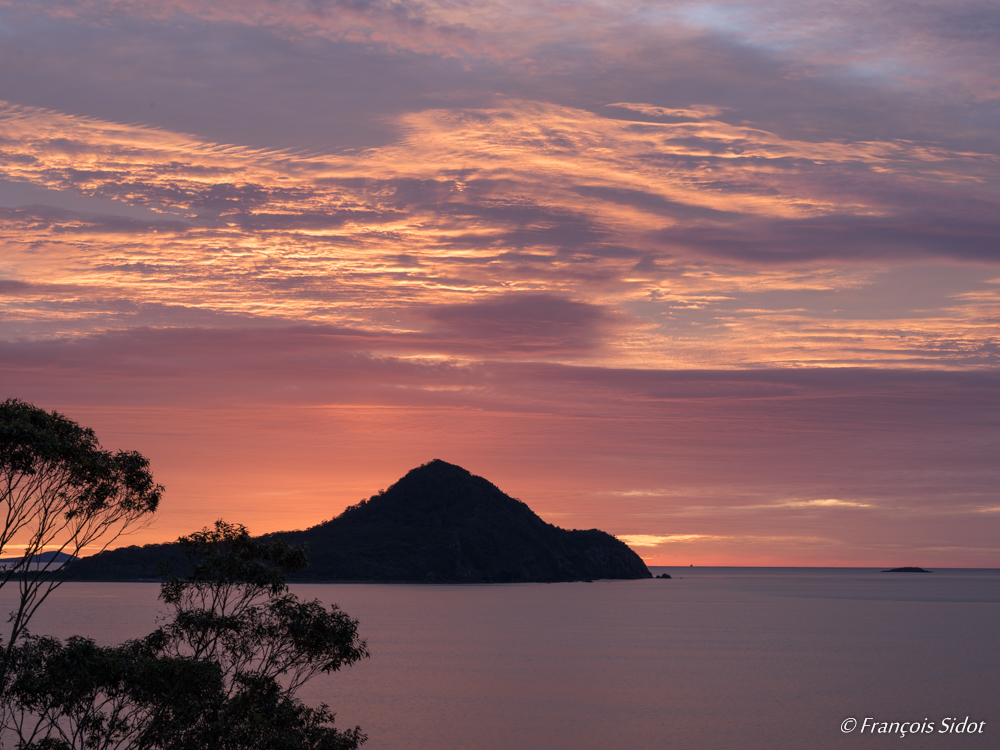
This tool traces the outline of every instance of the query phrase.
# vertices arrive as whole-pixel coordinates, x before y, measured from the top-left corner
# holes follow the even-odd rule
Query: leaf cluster
[[[0,588],[16,578],[21,592],[17,610],[12,613],[5,646],[8,650],[27,628],[28,621],[46,597],[66,579],[66,561],[77,557],[84,548],[104,547],[157,509],[164,489],[154,481],[147,459],[137,452],[103,450],[91,429],[84,428],[55,411],[49,412],[14,398],[0,402],[0,538],[0,553],[13,544],[23,549],[20,558],[0,569]],[[43,558],[42,552],[57,553]]]
[[[244,527],[221,522],[181,540],[193,562],[185,577],[171,576],[162,583],[161,598],[169,609],[168,621],[147,637],[115,647],[99,647],[87,639],[71,638],[64,644],[55,639],[25,636],[10,655],[6,699],[16,706],[14,727],[24,749],[49,750],[104,748],[148,750],[353,750],[366,740],[359,728],[343,731],[334,727],[334,716],[326,705],[315,708],[304,705],[295,692],[317,673],[334,671],[368,656],[367,644],[358,637],[357,622],[335,606],[328,608],[318,601],[301,601],[287,590],[285,575],[306,565],[305,551],[279,540],[265,541],[252,538]]]
[[[48,488],[66,503],[64,511],[70,517],[90,514],[113,507],[121,513],[148,513],[156,510],[164,488],[153,482],[148,460],[135,451],[110,452],[102,449],[92,429],[82,427],[57,412],[47,412],[17,399],[8,399],[0,404],[0,473],[6,494],[22,488]]]
[[[306,548],[295,547],[280,539],[267,541],[251,537],[244,526],[217,521],[213,529],[207,529],[179,540],[194,562],[185,577],[170,576],[161,585],[161,598],[173,611],[173,619],[157,631],[165,653],[215,661],[221,665],[231,687],[250,675],[283,680],[287,690],[292,692],[320,672],[332,672],[368,656],[366,644],[358,638],[357,623],[333,604],[328,610],[318,601],[301,601],[287,590],[286,575],[306,567]]]
[[[21,747],[66,750],[77,748],[142,748],[167,747],[177,739],[179,727],[195,728],[204,722],[203,708],[212,704],[222,687],[221,670],[212,662],[163,656],[148,639],[133,640],[119,646],[101,647],[86,638],[72,637],[64,643],[54,638],[27,635],[11,653],[6,690],[7,699],[21,709],[12,713]]]

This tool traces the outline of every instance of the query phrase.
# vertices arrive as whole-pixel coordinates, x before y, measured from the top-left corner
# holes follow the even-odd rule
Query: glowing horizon
[[[158,520],[130,542],[166,541],[225,517],[261,533],[317,524],[433,457],[459,464],[524,500],[547,521],[570,527],[598,527],[629,540],[649,563],[1000,566],[996,450],[1000,445],[1000,156],[997,57],[977,28],[996,21],[996,8],[969,0],[945,8],[888,4],[859,14],[816,2],[536,3],[508,2],[146,2],[0,3],[0,397],[19,397],[93,427],[105,446],[143,451],[167,491]]]

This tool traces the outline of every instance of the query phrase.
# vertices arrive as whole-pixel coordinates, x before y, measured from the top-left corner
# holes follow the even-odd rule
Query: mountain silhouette
[[[652,575],[637,554],[621,541],[601,530],[564,530],[545,522],[524,503],[509,496],[488,481],[457,466],[437,459],[412,470],[388,489],[346,509],[340,516],[306,530],[273,534],[295,544],[308,543],[309,566],[289,580],[312,581],[375,581],[468,583],[544,582],[648,578]],[[81,579],[115,580],[115,567],[132,578],[156,577],[156,562],[182,563],[177,545],[152,545],[115,550],[94,556],[80,566]]]
[[[70,554],[58,551],[48,551],[31,555],[30,561],[32,564],[51,563],[58,564],[80,559]],[[12,557],[0,558],[0,563],[15,563],[20,562],[24,559],[22,555]]]
[[[348,509],[336,519],[284,538],[310,544],[310,566],[305,576],[336,580],[376,580],[470,582],[569,581],[602,578],[640,578],[652,576],[642,561],[627,545],[601,530],[567,531],[544,522],[524,503],[509,496],[487,481],[456,465],[436,460],[412,470],[383,493]]]
[[[77,561],[81,558],[59,551],[47,551],[30,556],[27,567],[31,571],[46,570],[55,570],[65,563]],[[0,558],[0,570],[8,570],[21,565],[23,570],[24,556],[19,556]]]

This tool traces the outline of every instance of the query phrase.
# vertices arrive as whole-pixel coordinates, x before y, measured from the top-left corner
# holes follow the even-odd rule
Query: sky
[[[1000,567],[1000,7],[984,0],[818,1],[234,0],[226,1],[0,0],[0,398],[17,397],[93,428],[105,447],[143,452],[166,491],[157,517],[119,544],[167,541],[223,518],[260,533],[314,526],[435,457],[460,464],[565,528],[601,528],[624,539],[650,564]]]

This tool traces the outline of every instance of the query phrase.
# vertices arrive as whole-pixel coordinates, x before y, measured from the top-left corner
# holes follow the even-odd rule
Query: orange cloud
[[[782,306],[758,307],[765,295],[817,289],[850,296],[876,284],[885,267],[854,265],[849,234],[841,251],[788,250],[799,265],[747,265],[727,237],[768,244],[792,241],[802,222],[836,225],[882,237],[889,261],[897,252],[891,236],[892,193],[859,183],[850,191],[829,188],[814,172],[843,175],[863,170],[876,182],[894,180],[895,190],[970,183],[996,160],[905,143],[811,143],[714,120],[711,108],[672,111],[679,122],[635,123],[553,105],[511,100],[503,109],[472,111],[436,110],[405,116],[402,142],[356,155],[305,155],[205,143],[184,135],[7,105],[1,111],[5,129],[3,176],[10,180],[146,208],[163,219],[149,220],[29,207],[6,210],[0,219],[14,280],[36,286],[88,287],[92,300],[118,296],[138,309],[149,303],[226,315],[421,330],[432,306],[481,304],[511,293],[553,295],[569,304],[588,304],[619,325],[614,348],[590,351],[594,361],[684,367],[729,363],[820,364],[977,364],[998,307],[994,287],[959,290],[930,314],[850,320]],[[114,326],[115,311],[59,305],[45,307],[22,293],[7,313],[26,325],[73,320]],[[704,254],[731,255],[729,262],[705,268]],[[621,104],[648,114],[666,110]]]

